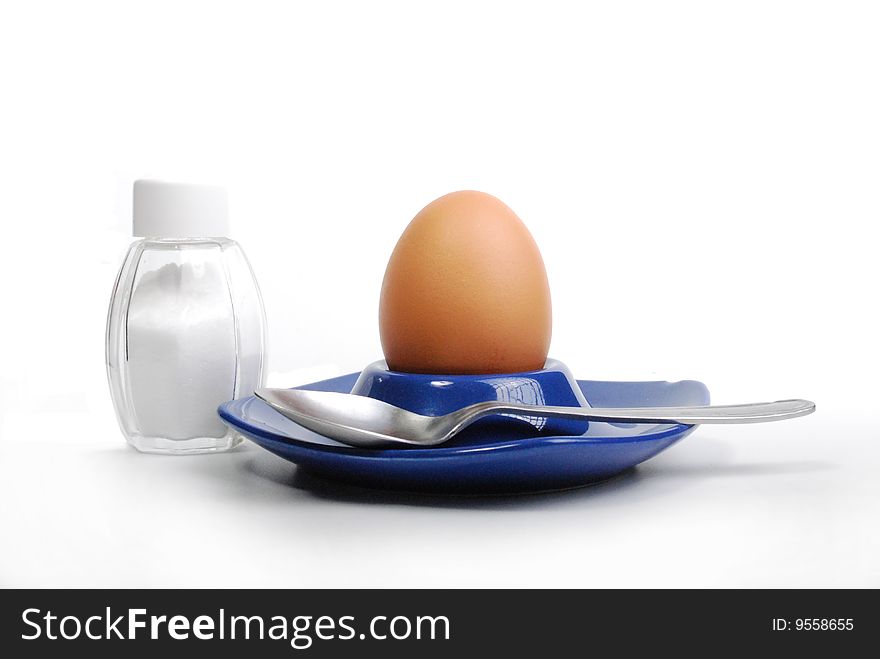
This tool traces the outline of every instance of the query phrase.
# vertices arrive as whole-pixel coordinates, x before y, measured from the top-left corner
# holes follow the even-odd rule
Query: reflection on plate
[[[223,403],[217,412],[226,423],[260,446],[318,476],[374,488],[456,494],[511,493],[570,488],[606,479],[649,459],[693,431],[694,426],[679,424],[616,424],[592,421],[581,435],[534,435],[534,428],[518,428],[509,424],[486,424],[466,430],[450,442],[437,448],[372,450],[352,448],[299,426],[253,396]],[[613,407],[708,405],[708,390],[700,382],[624,382],[578,381],[578,385],[592,407]],[[356,373],[299,387],[319,391],[350,392],[360,373]]]

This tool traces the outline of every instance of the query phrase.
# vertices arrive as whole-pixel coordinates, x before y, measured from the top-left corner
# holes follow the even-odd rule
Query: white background
[[[880,213],[880,12],[871,2],[347,3],[345,2],[5,2],[0,9],[0,286],[2,298],[0,393],[0,586],[880,586],[880,434],[877,423],[877,230]],[[130,233],[131,182],[143,176],[228,184],[236,238],[244,245],[262,286],[269,320],[271,383],[290,385],[357,369],[381,356],[376,322],[379,286],[389,253],[409,219],[432,198],[459,188],[485,189],[507,202],[531,228],[547,264],[555,304],[552,355],[568,363],[580,379],[702,379],[719,403],[806,396],[818,402],[816,415],[780,425],[703,429],[621,481],[573,492],[508,499],[443,499],[369,492],[308,479],[287,463],[250,445],[227,455],[183,458],[143,456],[126,446],[115,423],[102,364],[106,306]]]

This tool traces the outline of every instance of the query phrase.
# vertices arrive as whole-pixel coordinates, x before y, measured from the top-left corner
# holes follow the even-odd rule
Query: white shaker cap
[[[229,232],[228,198],[225,188],[221,186],[175,183],[156,180],[142,179],[135,181],[133,191],[133,235],[137,237],[164,238],[198,238],[227,236]]]

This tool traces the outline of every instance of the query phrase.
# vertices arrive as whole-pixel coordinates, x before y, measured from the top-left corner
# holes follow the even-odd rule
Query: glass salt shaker
[[[142,452],[176,454],[223,451],[241,442],[240,436],[222,423],[216,412],[219,403],[249,394],[264,384],[265,316],[259,289],[247,258],[239,245],[228,237],[228,208],[225,188],[139,179],[133,186],[133,234],[140,239],[131,244],[116,281],[109,309],[106,339],[106,361],[111,394],[119,424],[128,442]]]

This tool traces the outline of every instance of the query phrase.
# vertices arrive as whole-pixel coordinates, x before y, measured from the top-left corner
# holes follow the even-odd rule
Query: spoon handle
[[[777,421],[807,415],[815,411],[815,403],[801,398],[771,402],[709,406],[608,408],[584,408],[549,406],[535,406],[512,403],[481,403],[462,410],[473,410],[467,417],[467,423],[489,414],[510,413],[537,416],[544,414],[548,416],[609,422],[702,424],[738,424]]]

